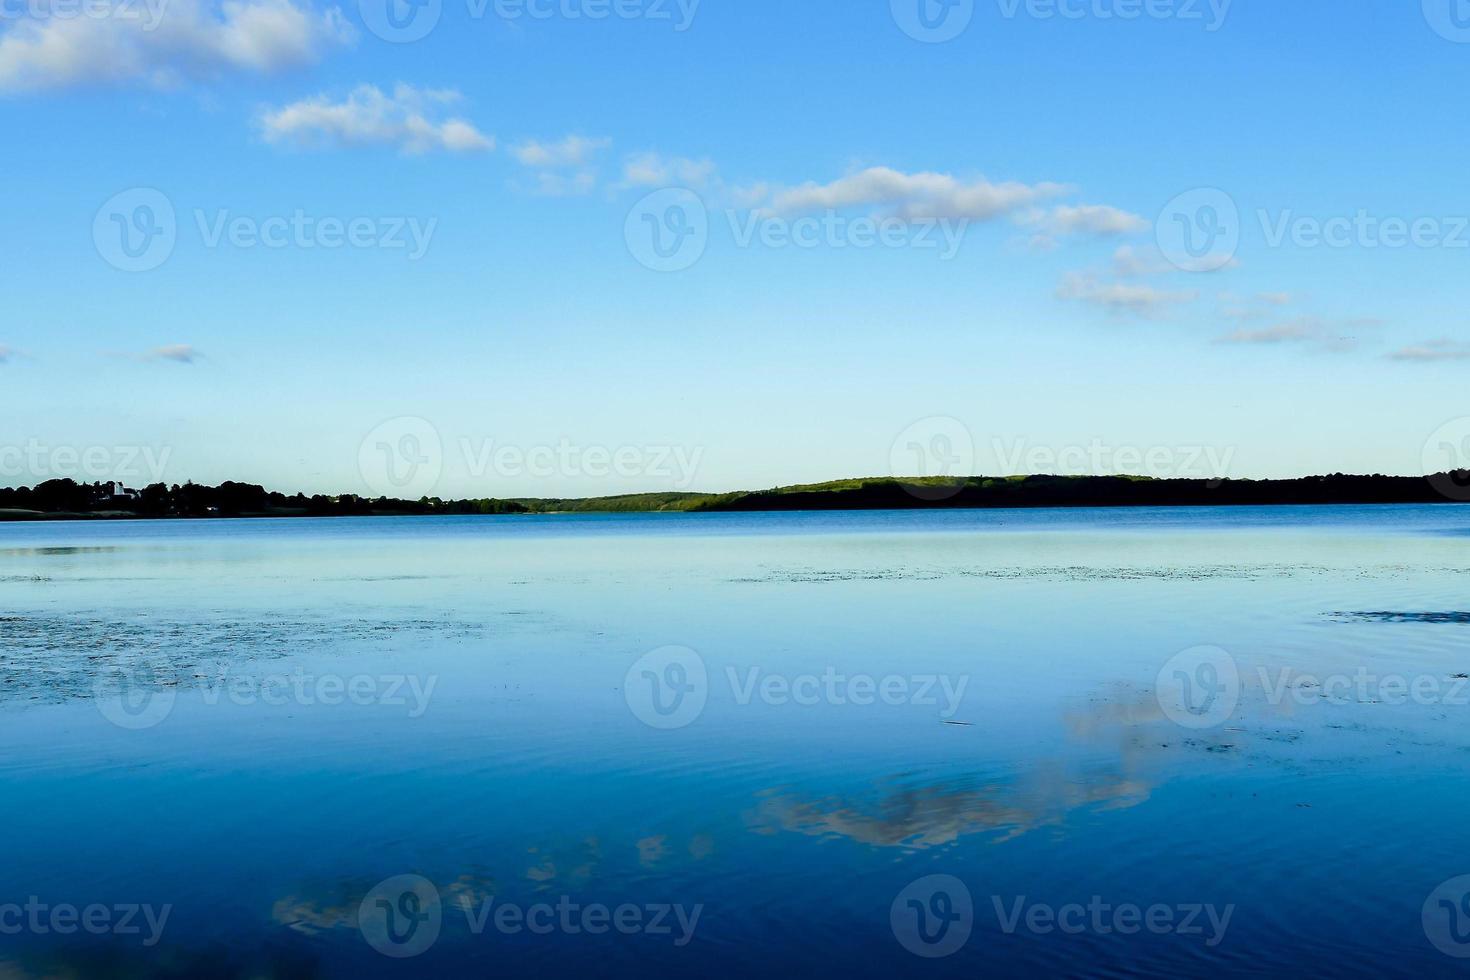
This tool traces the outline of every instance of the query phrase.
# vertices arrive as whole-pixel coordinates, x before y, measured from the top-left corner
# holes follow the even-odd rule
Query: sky
[[[457,496],[581,496],[634,491],[758,488],[855,476],[1056,472],[1252,478],[1346,471],[1412,474],[1470,464],[1470,202],[1463,174],[1470,16],[1455,0],[1348,0],[351,0],[0,0],[0,111],[7,125],[0,247],[0,486],[64,476],[127,483],[242,480],[285,491]]]

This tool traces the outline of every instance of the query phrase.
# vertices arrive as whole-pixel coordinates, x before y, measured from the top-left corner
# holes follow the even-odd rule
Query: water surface
[[[0,525],[0,767],[7,831],[0,839],[0,976],[191,976],[654,975],[971,976],[1041,970],[1061,975],[1451,974],[1470,934],[1452,879],[1470,872],[1470,830],[1460,818],[1470,778],[1470,509],[1454,507],[1273,508],[431,518]],[[63,934],[47,916],[9,931],[4,905],[105,906],[109,928]],[[113,929],[125,906],[170,909],[161,929]],[[1172,926],[1126,932],[1117,907],[1167,910]],[[1048,927],[1047,909],[1080,929]]]

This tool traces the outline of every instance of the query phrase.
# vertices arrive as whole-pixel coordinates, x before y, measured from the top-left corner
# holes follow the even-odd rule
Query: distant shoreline
[[[1276,480],[1164,480],[1129,477],[1058,476],[941,478],[873,478],[719,494],[669,492],[586,498],[400,499],[354,495],[284,495],[256,485],[229,482],[216,486],[159,484],[136,490],[109,484],[79,484],[69,480],[52,480],[32,488],[0,489],[0,521],[339,517],[362,516],[532,515],[583,513],[699,513],[949,509],[1019,509],[1368,504],[1449,504],[1470,502],[1470,471],[1422,477],[1333,475]]]

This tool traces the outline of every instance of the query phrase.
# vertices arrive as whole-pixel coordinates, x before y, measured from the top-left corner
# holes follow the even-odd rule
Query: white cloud
[[[1029,185],[1017,182],[993,183],[981,178],[966,183],[948,174],[929,172],[908,174],[886,167],[873,167],[826,184],[809,182],[798,187],[774,191],[769,207],[778,214],[794,214],[859,207],[882,207],[907,220],[946,218],[984,221],[1008,215],[1069,191],[1065,185],[1046,183]]]
[[[1305,317],[1260,329],[1240,329],[1222,337],[1220,342],[1229,343],[1258,344],[1273,344],[1319,340],[1323,334],[1323,327],[1319,321]]]
[[[582,167],[586,165],[592,157],[613,143],[610,138],[587,138],[576,135],[570,135],[559,141],[547,142],[528,140],[510,149],[512,153],[520,163],[528,167],[547,168]]]
[[[538,196],[549,197],[585,196],[595,189],[599,178],[594,158],[613,143],[610,138],[588,138],[573,134],[554,142],[528,140],[511,148],[512,155],[523,165],[536,171],[534,183],[528,188],[516,182],[518,186]]]
[[[630,156],[624,161],[623,182],[624,187],[657,187],[680,186],[691,188],[703,187],[715,176],[717,166],[708,159],[696,160],[684,157],[666,157],[657,153],[649,152]]]
[[[14,348],[4,345],[0,345],[0,365],[7,362],[18,353]]]
[[[768,199],[771,193],[770,185],[763,183],[738,186],[729,189],[729,197],[734,207],[744,210],[757,208]]]
[[[539,196],[548,197],[567,197],[584,196],[595,190],[597,179],[595,172],[584,170],[571,175],[544,172],[536,173],[537,183],[531,188],[531,192]]]
[[[1058,298],[1083,302],[1103,308],[1113,315],[1129,314],[1146,318],[1153,318],[1165,312],[1173,306],[1194,301],[1198,295],[1196,291],[1168,291],[1140,283],[1105,282],[1088,273],[1072,273],[1065,277],[1057,291]]]
[[[1389,359],[1401,361],[1418,362],[1434,362],[1470,360],[1470,345],[1445,338],[1441,338],[1416,345],[1406,347],[1386,355]]]
[[[1113,255],[1113,275],[1120,279],[1134,278],[1176,271],[1165,260],[1156,248],[1140,249],[1125,245],[1118,248]]]
[[[1086,234],[1100,237],[1139,233],[1150,228],[1149,222],[1140,216],[1106,205],[1084,205],[1056,205],[1039,220],[1053,234]]]
[[[494,149],[494,140],[463,119],[451,118],[436,123],[431,117],[438,115],[445,106],[461,98],[453,90],[424,90],[399,83],[389,96],[373,85],[361,85],[344,100],[335,102],[324,96],[304,100],[264,114],[261,118],[262,133],[269,142],[311,147],[393,146],[405,153],[416,154],[433,151],[470,152]]]
[[[156,348],[143,356],[148,360],[166,360],[186,364],[192,364],[203,356],[190,344],[174,344]]]
[[[765,182],[725,184],[712,161],[645,153],[627,157],[621,187],[716,186],[724,200],[736,208],[760,211],[769,216],[790,217],[826,211],[861,209],[911,222],[928,220],[983,221],[1010,218],[1023,227],[1036,229],[1027,242],[1030,248],[1046,252],[1058,246],[1057,237],[1075,235],[1116,236],[1144,232],[1150,224],[1141,217],[1108,205],[1085,204],[1045,206],[1048,200],[1075,192],[1070,185],[1052,182],[993,182],[983,178],[963,179],[948,173],[928,171],[910,173],[886,166],[869,167],[826,183],[811,181],[794,186]]]
[[[1339,352],[1351,350],[1358,346],[1359,339],[1354,330],[1381,326],[1381,321],[1368,318],[1359,318],[1336,321],[1329,321],[1317,316],[1305,315],[1259,329],[1238,329],[1219,338],[1219,343],[1261,345],[1306,344],[1324,351]]]
[[[1242,323],[1258,321],[1279,315],[1279,308],[1291,305],[1295,300],[1293,294],[1282,291],[1257,293],[1252,298],[1243,298],[1234,292],[1222,291],[1216,296],[1221,305],[1220,315],[1224,318]]]
[[[139,0],[101,8],[106,16],[42,16],[16,20],[0,34],[0,92],[16,93],[86,85],[143,84],[166,88],[186,80],[206,80],[231,72],[271,73],[316,63],[328,47],[350,42],[356,35],[336,6],[323,11],[287,0]]]

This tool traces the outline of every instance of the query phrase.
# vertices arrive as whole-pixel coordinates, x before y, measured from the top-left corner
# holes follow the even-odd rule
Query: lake
[[[0,838],[0,976],[866,976],[1341,974],[1452,975],[1470,953],[1470,742],[1470,507],[1406,506],[54,523],[0,524],[0,767],[7,831]]]

